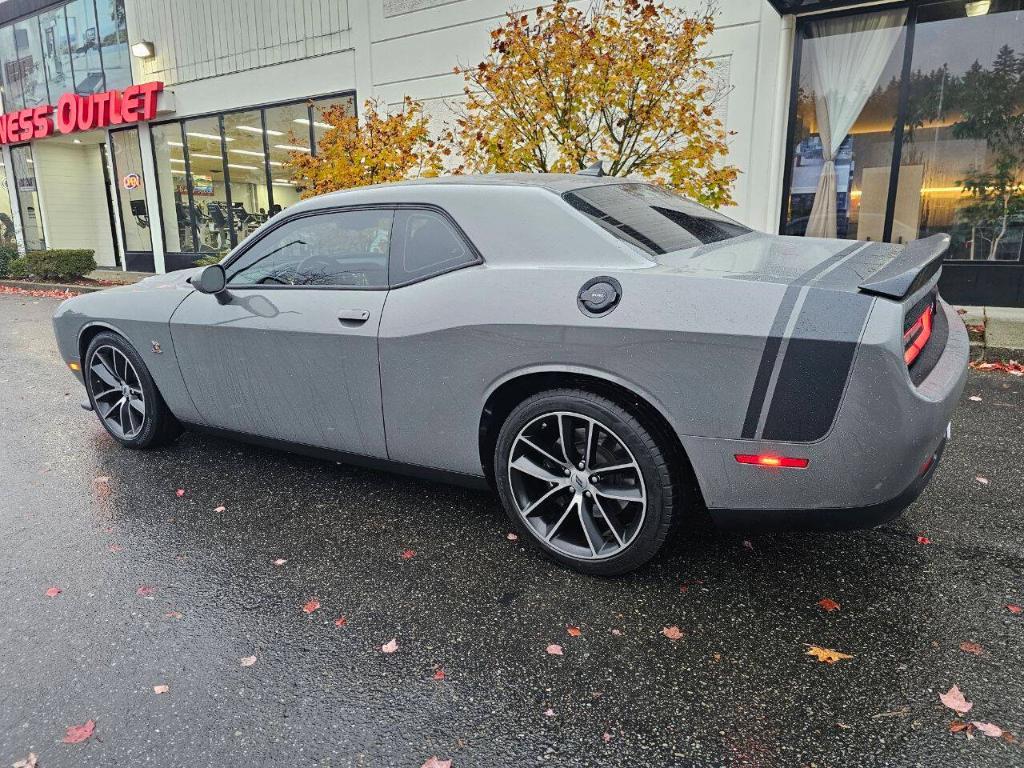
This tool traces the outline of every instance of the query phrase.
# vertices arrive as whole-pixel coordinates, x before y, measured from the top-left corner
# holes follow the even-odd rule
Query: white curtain
[[[816,117],[824,161],[806,231],[808,237],[836,237],[836,179],[834,154],[846,137],[877,84],[899,38],[906,15],[906,10],[895,10],[813,22],[811,26],[811,39],[806,47],[814,92]]]

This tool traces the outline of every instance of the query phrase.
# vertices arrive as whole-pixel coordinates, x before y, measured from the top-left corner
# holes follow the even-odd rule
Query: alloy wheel
[[[135,438],[141,431],[145,423],[146,405],[141,381],[135,367],[122,351],[110,345],[103,345],[96,349],[90,359],[88,372],[95,408],[100,418],[115,436],[127,440]]]
[[[559,411],[542,415],[529,422],[514,439],[508,461],[508,478],[518,513],[523,521],[540,540],[559,553],[578,559],[597,560],[614,556],[630,545],[642,529],[647,509],[647,495],[640,466],[621,438],[608,426],[593,418],[576,412]]]

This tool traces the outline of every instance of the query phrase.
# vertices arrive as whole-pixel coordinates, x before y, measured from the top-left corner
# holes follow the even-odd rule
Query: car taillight
[[[904,362],[909,366],[917,359],[932,334],[934,314],[934,304],[929,304],[904,334]]]
[[[738,463],[759,466],[775,468],[806,468],[809,464],[809,460],[804,458],[780,456],[772,454],[763,454],[755,455],[735,454],[734,457]]]

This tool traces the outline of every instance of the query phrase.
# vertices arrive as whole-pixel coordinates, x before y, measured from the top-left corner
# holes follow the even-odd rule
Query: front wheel
[[[125,447],[138,448],[154,447],[173,441],[181,431],[180,425],[168,409],[140,355],[122,336],[109,332],[102,332],[92,339],[85,354],[83,373],[90,402],[101,423],[110,435]]]
[[[500,430],[496,447],[494,474],[503,506],[518,530],[536,542],[550,558],[588,574],[615,575],[631,571],[648,561],[662,546],[672,526],[677,499],[667,454],[652,432],[636,415],[611,399],[582,390],[553,390],[530,397],[512,411]]]

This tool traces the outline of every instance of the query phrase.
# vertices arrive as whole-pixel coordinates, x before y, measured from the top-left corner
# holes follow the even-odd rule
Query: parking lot
[[[149,452],[123,451],[78,404],[84,392],[58,360],[49,321],[55,300],[0,295],[0,542],[0,766],[37,754],[40,766],[420,766],[433,755],[463,766],[1024,766],[1024,552],[1022,548],[1024,379],[972,372],[945,457],[929,489],[901,518],[878,529],[839,534],[725,535],[697,519],[651,566],[614,581],[585,577],[557,567],[514,539],[494,496],[187,434],[170,448]],[[938,699],[955,684],[974,706],[961,717]],[[95,731],[79,744],[63,743],[68,728],[92,721]],[[812,645],[852,656],[829,665],[807,654]],[[1004,736],[987,736],[973,724],[952,734],[955,720],[996,724]]]

